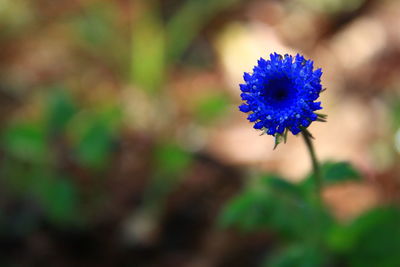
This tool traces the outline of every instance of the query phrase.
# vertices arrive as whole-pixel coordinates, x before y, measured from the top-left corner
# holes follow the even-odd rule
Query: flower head
[[[283,57],[276,53],[270,55],[270,60],[265,60],[260,58],[257,65],[253,68],[253,74],[244,73],[244,84],[240,84],[240,88],[242,92],[241,97],[244,103],[239,106],[240,112],[249,113],[247,120],[254,123],[254,128],[263,130],[268,135],[281,136],[289,130],[295,135],[310,125],[312,121],[319,120],[324,120],[324,115],[319,115],[313,112],[322,108],[320,102],[316,102],[322,89],[320,78],[322,74],[321,68],[314,70],[313,61],[304,59],[304,57],[298,54],[294,57],[287,55]]]

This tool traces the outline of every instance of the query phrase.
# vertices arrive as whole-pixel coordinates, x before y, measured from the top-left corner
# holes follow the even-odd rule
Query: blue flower
[[[325,116],[314,113],[317,110],[322,109],[321,102],[315,102],[318,98],[322,88],[320,79],[322,74],[321,68],[314,70],[313,61],[304,59],[304,57],[298,54],[294,57],[287,55],[283,57],[276,53],[270,55],[270,60],[265,60],[260,58],[257,65],[253,68],[253,74],[244,73],[244,84],[240,84],[241,96],[244,103],[238,107],[243,113],[249,113],[247,119],[254,124],[254,129],[260,129],[264,132],[270,135],[279,136],[286,135],[288,129],[295,135],[310,125],[314,121],[319,120],[324,121]]]

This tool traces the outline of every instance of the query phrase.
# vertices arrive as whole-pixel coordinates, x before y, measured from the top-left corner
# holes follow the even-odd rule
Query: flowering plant
[[[261,57],[251,73],[244,73],[244,83],[240,85],[242,103],[239,107],[240,111],[248,114],[248,120],[254,124],[254,128],[275,137],[275,148],[283,138],[285,142],[288,131],[295,135],[301,133],[308,148],[314,171],[299,183],[293,183],[276,174],[268,174],[258,175],[258,179],[248,185],[245,190],[229,203],[222,214],[220,222],[226,226],[236,226],[245,231],[269,229],[278,232],[287,239],[280,250],[268,255],[265,266],[281,267],[286,266],[342,266],[344,262],[348,266],[398,266],[400,242],[398,227],[400,220],[400,209],[396,207],[377,207],[362,214],[350,224],[343,224],[336,220],[332,212],[324,202],[322,196],[323,187],[350,181],[357,182],[361,175],[347,162],[326,162],[320,166],[312,142],[312,136],[306,128],[314,121],[326,121],[326,116],[315,112],[322,109],[321,102],[316,102],[322,90],[321,80],[322,70],[314,68],[312,60],[307,60],[299,54],[294,57],[288,55],[282,56],[274,52],[267,61]]]
[[[296,135],[306,128],[315,120],[325,121],[326,115],[315,113],[316,110],[322,109],[321,102],[316,102],[322,89],[321,80],[320,80],[322,73],[321,69],[314,70],[313,61],[307,60],[302,56],[298,54],[294,57],[288,55],[282,56],[276,53],[272,53],[269,60],[260,58],[257,65],[253,68],[253,74],[244,73],[244,84],[240,84],[241,99],[245,102],[239,106],[240,112],[249,113],[247,118],[250,122],[254,122],[254,128],[262,130],[266,134],[275,136],[276,145],[279,143],[282,135],[286,141],[287,132],[289,131]]]

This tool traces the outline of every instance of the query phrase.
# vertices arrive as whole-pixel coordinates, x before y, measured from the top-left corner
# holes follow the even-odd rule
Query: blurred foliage
[[[113,149],[115,136],[116,135],[115,128],[118,127],[119,113],[118,108],[113,108],[110,110],[106,110],[91,112],[82,112],[76,116],[69,126],[68,131],[77,161],[86,167],[100,170],[106,166],[110,159],[110,153]]]
[[[54,88],[52,93],[49,95],[47,100],[48,104],[46,112],[48,117],[47,120],[49,129],[51,134],[58,134],[62,133],[65,129],[68,123],[78,111],[75,103],[70,94],[68,94],[66,90],[62,88]]]
[[[348,225],[337,225],[331,232],[329,238],[329,245],[338,252],[342,253],[352,266],[395,266],[399,263],[400,239],[400,231],[398,226],[400,222],[400,210],[396,207],[379,207],[363,214]]]
[[[183,177],[184,172],[188,169],[192,161],[192,155],[184,150],[178,144],[165,142],[158,145],[154,151],[154,167],[155,165],[153,176],[144,194],[144,207],[162,209],[165,199],[173,190],[177,188]]]
[[[48,152],[47,142],[45,129],[41,123],[29,122],[21,122],[19,123],[14,123],[8,126],[4,131],[2,138],[2,143],[6,153],[13,157],[14,157],[23,161],[34,162],[42,162],[48,160],[49,157]]]
[[[329,266],[329,257],[321,249],[317,247],[313,247],[308,244],[304,244],[295,244],[277,253],[271,260],[266,262],[264,266],[283,267],[291,267],[295,266],[302,267],[308,267]]]
[[[180,174],[184,169],[188,167],[191,159],[191,155],[185,151],[179,146],[177,144],[167,143],[163,143],[155,149],[155,163],[156,169],[165,174],[171,175],[175,176]]]
[[[71,181],[68,177],[57,177],[56,174],[51,174],[47,177],[42,174],[39,169],[38,177],[33,176],[34,181],[32,181],[31,188],[33,194],[39,201],[46,215],[50,221],[62,226],[67,226],[72,223],[72,224],[81,223],[81,212],[78,212],[78,206],[79,204],[76,186]]]
[[[29,101],[39,95],[40,105],[32,105],[35,115],[21,113],[7,120],[1,130],[0,139],[2,149],[1,172],[2,184],[9,190],[8,194],[18,199],[33,199],[38,208],[37,215],[58,226],[87,223],[92,218],[85,211],[94,209],[92,197],[102,199],[98,192],[91,197],[82,186],[82,179],[93,176],[102,177],[111,165],[120,141],[122,120],[126,119],[119,104],[112,99],[107,99],[107,105],[100,103],[89,104],[85,97],[91,98],[90,94],[82,94],[80,86],[86,84],[86,80],[99,83],[111,78],[131,80],[135,86],[149,92],[162,92],[168,68],[180,60],[187,49],[206,24],[220,12],[238,2],[230,0],[201,2],[189,0],[182,4],[166,22],[162,16],[158,1],[139,1],[132,3],[135,13],[133,21],[125,20],[129,17],[122,12],[122,3],[115,1],[98,1],[57,5],[46,5],[42,2],[33,3],[22,0],[10,1],[0,1],[0,23],[4,30],[0,36],[6,40],[31,35],[29,42],[37,40],[53,49],[51,40],[57,40],[66,47],[56,48],[74,58],[66,64],[86,69],[90,75],[77,79],[76,72],[63,72],[55,86],[49,86],[46,80],[38,80],[37,92],[28,97]],[[151,178],[143,197],[143,205],[162,206],[166,198],[179,184],[193,159],[193,155],[169,140],[157,140],[157,145],[152,152],[154,168]],[[204,124],[212,121],[225,111],[230,100],[225,96],[217,93],[208,95],[198,101],[194,107],[194,119]],[[35,71],[36,58],[32,58],[33,70],[40,74],[42,65]],[[35,37],[30,32],[36,29],[44,29]],[[5,82],[14,81],[5,75]],[[128,21],[132,27],[124,27]],[[53,35],[53,29],[61,35]]]
[[[225,227],[233,226],[246,231],[274,231],[287,238],[282,250],[273,254],[271,258],[266,258],[266,266],[332,266],[337,266],[341,263],[346,263],[346,266],[395,266],[400,259],[399,225],[400,209],[394,207],[374,209],[362,215],[349,224],[344,224],[336,221],[327,208],[318,204],[315,200],[314,192],[310,187],[312,177],[308,177],[301,184],[293,184],[276,175],[267,175],[257,178],[254,183],[250,183],[247,189],[228,203],[220,218],[220,224]],[[328,162],[322,165],[323,180],[326,186],[349,181],[357,181],[360,177],[359,173],[349,164],[345,162]]]
[[[158,92],[165,78],[166,66],[171,65],[179,61],[184,53],[206,24],[210,20],[216,16],[220,12],[225,9],[230,8],[241,0],[222,0],[218,1],[210,0],[201,1],[195,0],[188,0],[173,14],[165,24],[161,19],[159,7],[156,1],[141,2],[136,5],[140,11],[134,23],[132,38],[132,50],[131,75],[132,81],[143,89],[150,92]]]
[[[323,179],[322,184],[326,186],[337,184],[342,182],[351,181],[360,181],[361,177],[360,173],[355,169],[347,162],[325,162],[321,167],[321,171]],[[311,193],[314,189],[313,173],[312,173],[302,181],[300,185],[303,189]]]
[[[96,171],[104,170],[109,163],[119,125],[120,115],[117,107],[105,109],[83,110],[64,87],[51,87],[46,105],[43,109],[38,120],[31,120],[20,118],[13,120],[3,131],[1,138],[2,147],[4,148],[5,158],[2,162],[2,169],[1,176],[16,195],[34,197],[49,220],[59,225],[67,225],[71,223],[82,223],[85,219],[80,201],[79,190],[72,177],[60,169],[58,160],[62,160],[60,152],[61,146],[54,142],[58,140],[67,140],[66,145],[69,152],[69,160],[83,167]]]
[[[227,207],[221,218],[221,222],[223,226],[235,225],[244,230],[248,231],[258,229],[265,229],[266,226],[289,238],[314,238],[313,235],[319,235],[318,231],[322,228],[328,227],[332,219],[321,211],[316,204],[307,200],[305,194],[299,186],[286,181],[278,176],[267,175],[260,178],[255,184],[251,184],[249,189],[233,200]],[[306,233],[303,229],[309,229]],[[324,226],[320,225],[323,221]]]
[[[165,39],[166,37],[159,14],[157,12],[157,8],[153,8],[143,5],[142,9],[137,18],[134,24],[132,38],[132,48],[131,52],[132,58],[132,80],[143,89],[150,92],[155,92],[159,91],[164,78],[165,66]]]
[[[83,49],[86,54],[98,57],[101,61],[106,60],[110,67],[117,67],[118,74],[128,75],[126,66],[129,64],[129,58],[125,55],[129,54],[129,32],[124,28],[120,28],[120,18],[117,17],[118,11],[117,6],[112,1],[94,1],[93,4],[89,4],[85,10],[76,16],[72,17],[69,24],[74,34],[76,44],[77,42],[77,47]]]
[[[198,98],[193,106],[194,112],[194,119],[200,123],[205,125],[209,125],[210,123],[214,122],[219,118],[223,117],[227,110],[230,105],[230,100],[226,95],[218,93],[211,93],[207,95]]]
[[[33,6],[31,2],[24,0],[0,0],[0,24],[7,27],[2,27],[2,30],[0,34],[1,37],[12,37],[12,35],[18,34],[26,28],[24,27],[28,27],[30,22],[34,21],[36,15],[33,11]]]
[[[389,103],[391,108],[391,117],[393,124],[393,126],[397,129],[399,126],[400,128],[400,101],[397,96],[396,98],[392,98]]]
[[[201,1],[195,0],[187,0],[165,26],[168,38],[168,58],[171,62],[178,60],[189,45],[198,34],[199,32],[206,23],[224,9],[231,8],[241,0],[222,0],[218,1],[208,0]]]

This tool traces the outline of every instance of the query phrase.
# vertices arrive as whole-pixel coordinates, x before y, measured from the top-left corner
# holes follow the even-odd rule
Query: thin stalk
[[[301,132],[305,142],[310,155],[313,167],[313,173],[314,173],[313,177],[315,184],[316,193],[318,198],[321,199],[322,179],[322,177],[319,163],[317,159],[316,155],[312,142],[311,138],[312,138],[311,134],[305,129]]]
[[[312,141],[312,136],[307,129],[302,129],[302,134],[311,158],[313,169],[313,176],[316,198],[316,206],[314,212],[313,210],[314,216],[313,216],[315,231],[315,235],[313,238],[316,245],[320,247],[324,247],[322,226],[323,222],[323,216],[322,211],[323,207],[322,192],[322,176],[319,162],[318,162]]]

